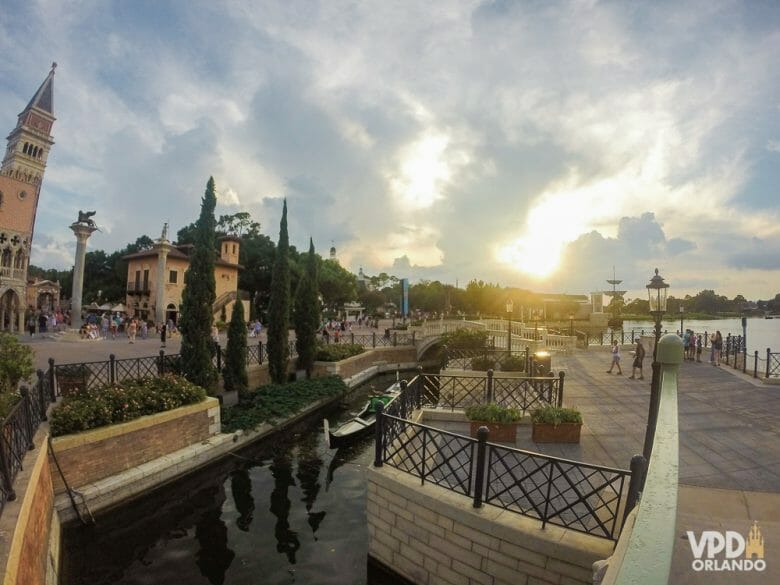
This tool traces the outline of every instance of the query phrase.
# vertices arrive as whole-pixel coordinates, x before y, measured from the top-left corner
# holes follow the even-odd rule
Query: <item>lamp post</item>
[[[647,287],[650,311],[655,321],[655,339],[653,355],[651,390],[650,401],[643,453],[645,459],[649,461],[652,451],[653,444],[660,400],[660,365],[657,361],[658,342],[661,334],[661,321],[667,307],[667,290],[669,286],[659,274],[657,267],[655,273]]]
[[[511,355],[511,349],[512,327],[512,323],[513,301],[509,298],[506,302],[506,309],[508,320],[508,333],[507,344],[508,354]]]
[[[681,303],[679,307],[680,323],[680,332],[681,336],[684,336],[685,331],[684,330],[684,308],[682,304]]]

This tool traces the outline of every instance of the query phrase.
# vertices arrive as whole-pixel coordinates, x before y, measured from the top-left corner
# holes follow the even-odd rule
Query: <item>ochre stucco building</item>
[[[51,132],[55,118],[53,114],[53,78],[56,64],[53,64],[51,71],[18,117],[16,126],[7,137],[7,148],[0,167],[0,331],[23,331],[27,306],[27,274],[36,215],[43,177],[50,148],[54,143]]]
[[[151,249],[127,255],[122,258],[128,261],[127,291],[126,304],[129,314],[158,323],[166,322],[169,318],[176,323],[180,311],[184,284],[184,274],[189,267],[189,254],[193,247],[189,245],[177,246],[166,239],[167,225],[162,235]],[[238,274],[241,267],[238,262],[240,247],[239,237],[227,236],[220,239],[220,251],[215,263],[216,300],[213,306],[214,320],[219,320],[224,307],[227,320],[231,318],[233,306],[240,297],[238,290]],[[245,319],[249,314],[249,303],[243,298]]]

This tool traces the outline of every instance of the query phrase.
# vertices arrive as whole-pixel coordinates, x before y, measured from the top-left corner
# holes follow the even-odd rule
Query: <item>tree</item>
[[[211,392],[215,391],[218,374],[212,363],[214,349],[210,336],[213,317],[212,309],[216,296],[216,287],[214,269],[216,256],[215,241],[215,223],[214,211],[216,204],[215,188],[213,176],[208,181],[202,202],[200,216],[196,223],[194,246],[188,270],[185,272],[179,326],[182,334],[181,351],[182,370],[187,379]]]
[[[269,372],[272,382],[279,384],[286,382],[289,353],[289,338],[290,286],[289,247],[287,221],[287,207],[285,198],[280,225],[280,230],[273,267],[268,320],[268,354]]]
[[[230,323],[227,334],[227,343],[224,361],[223,375],[224,387],[225,391],[245,391],[248,387],[248,377],[246,369],[247,329],[244,314],[243,302],[239,299],[234,304]]]
[[[306,371],[306,376],[310,379],[317,351],[317,333],[320,323],[320,310],[318,294],[318,272],[317,268],[318,258],[315,254],[313,242],[310,237],[310,246],[306,261],[306,268],[300,278],[296,292],[294,318],[296,337],[296,348],[298,356],[297,367]]]

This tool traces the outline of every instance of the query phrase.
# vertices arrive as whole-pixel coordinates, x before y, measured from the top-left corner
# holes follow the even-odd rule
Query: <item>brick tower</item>
[[[53,112],[53,79],[56,66],[54,62],[48,75],[24,109],[18,116],[17,125],[7,137],[8,145],[0,167],[0,331],[24,331],[27,275],[31,246],[40,191],[49,150],[54,143],[51,134],[54,119]]]

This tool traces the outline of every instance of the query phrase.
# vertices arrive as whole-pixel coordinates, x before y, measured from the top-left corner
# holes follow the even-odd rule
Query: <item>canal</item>
[[[300,425],[218,461],[201,470],[119,508],[96,516],[94,525],[69,524],[63,528],[61,585],[133,585],[166,583],[253,585],[258,584],[389,585],[394,579],[367,569],[368,535],[366,520],[366,471],[374,456],[371,435],[335,451],[325,444],[321,420]],[[352,393],[347,404],[327,418],[332,426],[350,418],[363,406],[368,395],[381,391],[395,379],[395,374],[375,378]]]

